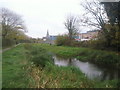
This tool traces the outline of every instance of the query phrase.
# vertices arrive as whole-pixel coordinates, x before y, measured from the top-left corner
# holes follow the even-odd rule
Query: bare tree
[[[106,2],[106,0],[100,0],[101,2],[101,4],[103,4],[105,9],[107,13],[107,15],[112,26],[113,25],[117,23],[119,24],[120,20],[120,11],[119,6],[120,8],[120,2],[116,0],[116,2]]]
[[[77,34],[78,30],[79,32],[79,21],[77,17],[70,15],[69,15],[64,23],[65,26],[69,33],[68,33],[70,40],[72,40],[74,35]]]
[[[20,18],[22,17],[17,14],[13,12],[8,9],[4,8],[0,8],[0,12],[2,19],[2,34],[3,38],[7,38],[5,37],[10,33],[15,30],[19,30],[26,31],[26,28],[22,19]]]
[[[104,29],[105,29],[105,25],[108,21],[108,18],[104,9],[103,5],[101,4],[100,3],[98,0],[94,0],[90,2],[89,2],[86,0],[86,2],[81,4],[85,10],[87,12],[82,16],[84,16],[82,20],[81,18],[81,22],[84,24],[82,25],[89,26],[87,25],[92,26],[93,26],[99,29],[101,29],[105,31],[106,32]]]
[[[116,29],[117,27],[116,23],[115,26],[112,25],[114,21],[115,23],[116,19],[118,13],[114,12],[116,11],[114,10],[118,8],[118,6],[115,7],[115,5],[112,5],[112,7],[109,7],[105,6],[104,8],[104,4],[101,4],[100,0],[94,0],[91,2],[89,2],[86,0],[86,2],[81,5],[84,7],[84,8],[86,12],[84,15],[84,19],[82,19],[80,20],[84,23],[82,24],[85,25],[93,26],[100,29],[101,30],[102,30],[100,37],[101,41],[102,40],[104,39],[106,47],[112,47],[113,43],[116,42],[116,43],[119,41],[116,41],[116,36],[118,36],[118,29]],[[113,9],[111,8],[114,7]]]

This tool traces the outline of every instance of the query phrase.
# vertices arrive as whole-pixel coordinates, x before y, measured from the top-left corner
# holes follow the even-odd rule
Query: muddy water
[[[102,68],[96,65],[89,62],[84,62],[80,61],[75,58],[70,59],[72,58],[65,59],[57,57],[58,56],[53,56],[54,62],[55,65],[62,66],[72,66],[76,67],[80,69],[80,71],[82,71],[86,76],[87,77],[90,79],[96,79],[101,81],[105,80],[109,80],[118,79],[118,70],[112,70],[108,68]]]

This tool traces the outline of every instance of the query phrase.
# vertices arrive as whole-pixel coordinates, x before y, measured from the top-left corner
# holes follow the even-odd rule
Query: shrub
[[[25,45],[24,43],[24,48],[27,50],[31,50],[32,46],[32,44],[26,43]]]
[[[71,42],[68,36],[66,35],[60,35],[57,37],[56,44],[58,46],[63,46],[61,45],[66,46],[70,46],[70,42]]]
[[[81,43],[78,41],[72,40],[71,45],[72,46],[77,47],[81,46]]]
[[[3,39],[2,37],[2,47],[7,47],[15,45],[15,40],[11,39]]]
[[[79,42],[74,40],[75,39],[71,39],[67,36],[69,35],[60,35],[57,37],[56,44],[58,46],[76,46],[76,47],[80,46],[80,43]]]
[[[48,54],[45,49],[41,48],[42,47],[37,47],[33,46],[30,44],[25,44],[24,47],[26,48],[27,52],[27,59],[28,57],[30,61],[31,61],[37,66],[45,67],[48,62],[52,62],[52,58],[51,55]]]

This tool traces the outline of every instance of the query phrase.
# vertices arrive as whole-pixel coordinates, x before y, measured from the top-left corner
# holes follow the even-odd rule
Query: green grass
[[[39,47],[42,47],[50,51],[51,52],[52,52],[58,55],[58,56],[65,57],[63,58],[68,57],[66,58],[71,57],[75,57],[80,60],[83,61],[89,61],[97,64],[111,66],[109,67],[115,68],[119,68],[120,70],[120,58],[119,60],[120,56],[118,53],[114,52],[110,52],[106,51],[98,50],[87,48],[83,48],[79,47],[81,48],[75,47],[71,47],[59,46],[44,44],[33,44]]]
[[[72,67],[73,68],[69,67],[60,67],[52,65],[46,65],[48,66],[44,68],[41,73],[44,73],[40,77],[44,79],[41,80],[40,78],[39,82],[45,82],[43,85],[43,83],[37,86],[48,87],[53,87],[51,86],[60,87],[73,87],[80,88],[84,87],[82,88],[89,87],[96,88],[105,87],[103,88],[107,87],[111,88],[113,87],[117,87],[117,85],[118,81],[116,80],[110,80],[102,82],[98,81],[90,80],[85,77],[81,72],[81,71],[77,69]],[[73,57],[80,54],[86,55],[85,50],[88,50],[88,48],[80,48],[68,47],[56,46],[44,44],[35,44],[34,45],[36,48],[40,47],[45,49],[51,52],[56,53],[56,54],[65,56],[69,57]],[[73,77],[78,77],[72,81],[72,84],[71,82],[71,78]],[[76,71],[75,72],[71,72],[72,68]],[[78,50],[82,50],[84,52],[79,53],[81,52]],[[57,84],[57,85],[53,83],[51,82],[56,82]],[[56,79],[57,77],[61,77],[57,79],[57,82]],[[105,51],[99,51],[101,52],[107,52]],[[94,51],[96,51],[99,52],[96,50]],[[60,79],[63,78],[62,80]],[[38,75],[39,77],[39,74]],[[75,73],[75,76],[74,75]],[[50,76],[52,77],[49,77]],[[47,77],[49,78],[46,78]],[[83,83],[80,83],[81,82]]]
[[[82,73],[77,69],[73,67],[60,67],[53,65],[49,63],[45,68],[41,70],[35,67],[34,66],[33,71],[37,71],[36,76],[35,78],[34,74],[33,76],[36,80],[36,87],[43,88],[88,88],[93,87],[94,82],[92,82],[85,77],[83,73]],[[40,77],[36,79],[37,76]]]
[[[56,66],[47,60],[47,59],[51,59],[48,54],[50,54],[45,52],[51,51],[57,54],[61,53],[62,56],[62,51],[65,50],[63,55],[67,55],[71,57],[78,54],[76,53],[80,51],[79,50],[78,48],[66,47],[51,46],[47,45],[35,44],[33,45],[32,43],[31,46],[27,45],[22,44],[3,53],[2,68],[2,73],[3,82],[2,84],[3,88],[94,88],[111,87],[109,88],[117,87],[117,80],[100,82],[98,81],[90,80],[87,78],[85,76],[81,71],[76,68],[72,67],[60,67]],[[36,65],[35,61],[39,62],[39,60],[45,60],[48,62],[42,63],[37,63],[38,65]],[[41,48],[48,50],[49,51],[45,51],[42,49]],[[43,67],[40,65],[45,65],[44,64],[46,65]],[[34,48],[30,47],[33,46],[34,46]],[[35,57],[39,57],[40,58],[35,58]],[[83,51],[84,49],[83,47],[83,49],[81,48]],[[41,54],[43,55],[40,55]],[[48,58],[45,58],[46,57]]]
[[[25,74],[27,74],[26,70],[24,70],[25,67],[27,63],[27,61],[25,57],[24,52],[25,51],[23,47],[23,45],[20,45],[16,47],[11,49],[11,50],[6,51],[3,53],[2,62],[2,87],[5,88],[21,88],[28,87],[28,80],[29,82],[28,78],[28,75]]]
[[[106,81],[100,82],[101,81],[90,80],[86,77],[85,76],[79,69],[72,67],[60,67],[51,65],[47,65],[49,66],[45,68],[43,72],[46,73],[43,75],[46,75],[42,78],[46,78],[47,77],[51,80],[53,81],[49,82],[48,87],[50,87],[54,88],[56,86],[58,88],[103,88],[110,87],[108,88],[112,87],[111,88],[115,87],[113,88],[117,87],[117,80]],[[52,84],[54,85],[52,87],[51,83]],[[53,84],[53,82],[54,82],[56,83]]]
[[[92,83],[89,82],[91,81],[87,79],[84,74],[77,69],[73,67],[61,67],[55,66],[52,62],[51,63],[52,59],[49,54],[50,53],[46,53],[49,51],[47,51],[41,47],[37,47],[33,45],[29,44],[25,44],[27,45],[24,45],[27,51],[27,53],[26,57],[30,56],[29,57],[29,60],[34,63],[31,63],[31,70],[29,70],[33,72],[29,72],[32,78],[33,76],[35,84],[35,85],[31,86],[35,88],[37,87],[42,88],[61,88],[59,87],[66,88],[75,88],[73,87],[83,88],[92,87]]]

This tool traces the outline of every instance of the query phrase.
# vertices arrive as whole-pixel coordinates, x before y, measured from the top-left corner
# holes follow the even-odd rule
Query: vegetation
[[[106,2],[100,3],[99,1],[87,2],[87,0],[86,0],[85,4],[81,4],[85,9],[86,13],[83,15],[83,19],[81,19],[81,22],[82,26],[86,25],[91,27],[92,26],[98,29],[99,29],[99,31],[97,39],[95,40],[84,41],[78,42],[74,40],[74,37],[78,32],[80,25],[79,19],[73,16],[68,16],[65,22],[64,23],[65,26],[68,31],[68,35],[62,35],[58,36],[56,41],[56,45],[40,44],[32,44],[35,43],[42,42],[42,39],[39,39],[31,38],[26,35],[25,36],[26,28],[24,22],[21,17],[21,16],[8,9],[4,8],[0,8],[0,13],[2,17],[1,20],[2,20],[1,25],[2,30],[0,30],[0,41],[2,38],[2,45],[0,45],[4,48],[12,46],[19,43],[23,43],[25,42],[27,44],[21,44],[7,51],[3,52],[2,69],[2,87],[5,88],[115,88],[119,87],[120,83],[120,81],[118,80],[111,80],[101,81],[103,82],[88,79],[78,68],[72,67],[71,66],[67,67],[58,66],[54,65],[52,57],[52,53],[62,57],[67,58],[69,57],[78,59],[85,62],[88,61],[96,64],[100,66],[106,66],[111,67],[111,68],[120,70],[120,52],[119,54],[120,48],[120,17],[117,15],[120,15],[119,10],[119,3],[115,3],[111,2],[107,3]],[[106,49],[115,50],[115,52],[109,51],[111,52],[105,51],[102,50]],[[90,47],[88,48],[82,48],[84,47]],[[102,49],[100,50],[95,50],[97,49]],[[2,48],[2,47],[0,47],[1,50]]]
[[[59,35],[56,40],[55,43],[57,46],[71,46],[78,47],[82,46],[81,42],[75,41],[75,39],[74,38],[70,39],[68,35]]]
[[[29,36],[25,35],[26,30],[27,31],[23,20],[22,20],[21,16],[10,10],[6,8],[0,8],[0,13],[2,18],[1,21],[2,19],[1,26],[2,30],[0,32],[2,31],[1,35],[2,37],[2,45],[4,48],[12,46],[21,42],[26,42],[28,41],[28,37]]]
[[[72,16],[67,17],[67,18],[64,24],[68,31],[68,35],[61,35],[57,37],[56,44],[57,46],[53,45],[41,44],[22,44],[10,50],[3,52],[2,71],[2,76],[3,80],[2,84],[3,88],[98,88],[102,87],[107,88],[114,88],[118,87],[120,82],[117,81],[119,80],[107,80],[102,82],[93,80],[89,80],[79,69],[70,66],[68,67],[57,66],[53,64],[52,55],[51,53],[56,54],[63,57],[74,57],[82,61],[89,61],[93,63],[97,64],[100,66],[108,66],[120,70],[120,54],[117,52],[111,52],[99,50],[97,50],[89,48],[82,48],[79,46],[86,47],[90,47],[98,49],[104,49],[108,48],[116,50],[114,51],[120,50],[120,40],[119,17],[116,15],[120,13],[116,10],[118,7],[118,3],[108,3],[110,4],[103,3],[105,7],[101,7],[101,4],[98,2],[91,3],[87,2],[83,6],[89,15],[90,14],[94,17],[89,19],[88,18],[90,17],[86,16],[87,17],[82,20],[81,20],[84,24],[91,25],[100,29],[99,35],[97,39],[98,40],[92,40],[88,41],[78,42],[74,40],[74,36],[78,32],[79,28],[79,21],[76,17]],[[0,12],[2,16],[2,39],[3,43],[2,44],[3,48],[6,47],[12,46],[21,42],[22,43],[24,42],[35,43],[40,41],[40,39],[29,38],[29,37],[25,35],[26,28],[23,21],[20,16],[13,12],[7,9],[1,7]],[[91,22],[92,19],[92,21],[96,20],[96,22]],[[109,12],[111,11],[115,11],[113,13]],[[67,47],[69,46],[75,46],[73,47]],[[108,20],[106,20],[107,18],[108,16]],[[111,22],[108,24],[106,23]],[[104,12],[106,11],[107,13]]]
[[[113,67],[115,68],[119,68],[120,70],[120,59],[119,61],[120,56],[119,53],[114,52],[110,52],[106,51],[98,50],[87,48],[70,47],[62,46],[58,46],[60,47],[56,46],[54,46],[42,44],[39,46],[46,48],[44,49],[50,50],[50,51],[55,53],[60,56],[65,57],[77,57],[77,59],[84,61],[89,61],[93,62],[97,64],[103,65],[107,65],[113,68]]]
[[[3,76],[2,74],[3,82],[3,88],[96,88],[100,87],[109,88],[117,87],[117,82],[116,80],[100,82],[98,81],[90,80],[87,78],[85,76],[81,71],[76,68],[72,67],[60,67],[56,66],[50,62],[51,58],[49,53],[46,52],[49,52],[45,50],[45,47],[50,50],[53,46],[45,45],[33,44],[35,45],[29,44],[23,44],[14,48],[3,53]],[[70,50],[70,48],[71,47],[60,47],[56,46],[55,48],[59,48],[58,52],[61,48],[62,49],[66,48],[66,50]],[[39,60],[44,62],[45,59],[45,63],[40,62],[39,64]],[[45,52],[44,55],[40,52]],[[75,48],[71,48],[73,50],[75,50]],[[44,49],[42,48],[44,45]],[[34,63],[37,61],[38,63]],[[55,51],[55,50],[56,49],[52,50]],[[36,50],[37,49],[39,50]],[[41,54],[43,55],[40,55]],[[49,57],[46,57],[47,56]],[[47,59],[49,60],[46,60]]]
[[[70,45],[70,40],[68,36],[69,35],[59,35],[56,40],[56,45],[58,46],[62,46],[62,45],[66,46]]]
[[[107,15],[109,19],[110,24],[108,30],[109,28],[108,32],[109,31],[108,35],[111,35],[109,37],[109,41],[108,41],[112,47],[117,47],[118,51],[120,51],[120,11],[119,6],[120,8],[120,2],[113,2],[109,3],[105,2],[107,3],[103,2],[101,3],[104,4],[105,10],[107,13]]]
[[[81,4],[85,10],[86,12],[79,18],[80,20],[73,16],[69,16],[66,20],[64,24],[68,31],[68,35],[62,35],[57,38],[56,43],[59,46],[68,46],[87,47],[96,49],[105,50],[114,51],[119,52],[120,50],[120,26],[119,9],[119,2],[101,2],[98,0],[92,0],[92,2],[88,2],[87,0],[85,2]],[[98,30],[98,34],[96,40],[82,41],[77,42],[77,41],[74,40],[74,36],[79,30],[80,25],[81,23],[81,27],[87,26],[88,27],[94,27],[94,29]]]
[[[46,62],[51,62],[52,61],[52,57],[50,56],[46,50],[40,47],[35,48],[37,47],[35,46],[30,45],[32,44],[25,44],[24,46],[27,51],[26,52],[26,57],[30,57],[28,59],[36,65],[36,66],[45,67],[45,65],[48,63]]]
[[[76,17],[71,15],[69,16],[68,16],[64,24],[67,30],[68,30],[68,34],[70,41],[73,39],[73,36],[77,34],[79,29],[79,19]],[[72,42],[70,42],[70,43],[71,43]]]
[[[25,27],[23,21],[20,16],[13,12],[5,8],[0,8],[0,12],[2,17],[2,37],[5,38],[11,34],[15,33],[13,32],[17,33],[18,30],[25,30]]]
[[[87,26],[91,26],[96,28],[100,30],[99,34],[98,35],[98,40],[95,41],[95,45],[93,41],[92,47],[97,47],[97,45],[98,45],[102,46],[97,48],[100,49],[101,49],[101,47],[105,49],[109,49],[113,50],[113,49],[117,51],[120,51],[120,36],[119,38],[120,34],[120,26],[119,28],[120,24],[119,11],[118,7],[119,9],[119,2],[100,2],[99,0],[95,1],[97,0],[92,0],[92,2],[89,2],[86,0],[87,1],[83,4],[82,5],[84,8],[86,12],[84,15],[83,19],[81,19],[81,21],[83,24],[83,25]],[[103,5],[104,3],[104,7]],[[88,45],[89,47],[89,44]]]
[[[31,77],[33,77],[34,82],[35,84],[33,85],[36,85],[31,87],[44,88],[57,88],[62,87],[64,88],[69,87],[67,88],[74,87],[91,87],[92,84],[88,82],[91,82],[88,80],[87,79],[78,69],[71,67],[60,67],[56,66],[52,63],[52,59],[50,55],[46,50],[41,47],[36,47],[36,45],[26,44],[24,46],[26,50],[27,48],[27,53],[26,57],[30,56],[29,57],[30,62],[33,62],[33,64],[31,64],[31,70],[34,72],[28,72],[31,73]],[[75,78],[71,78],[74,74]],[[59,72],[61,73],[58,73]],[[80,75],[82,76],[79,76]]]
[[[2,61],[2,87],[5,88],[23,88],[21,87],[25,88],[29,87],[29,82],[31,78],[29,76],[27,72],[28,61],[26,59],[24,54],[25,52],[23,45],[20,45],[18,46],[14,48],[13,48],[10,50],[3,52]]]

